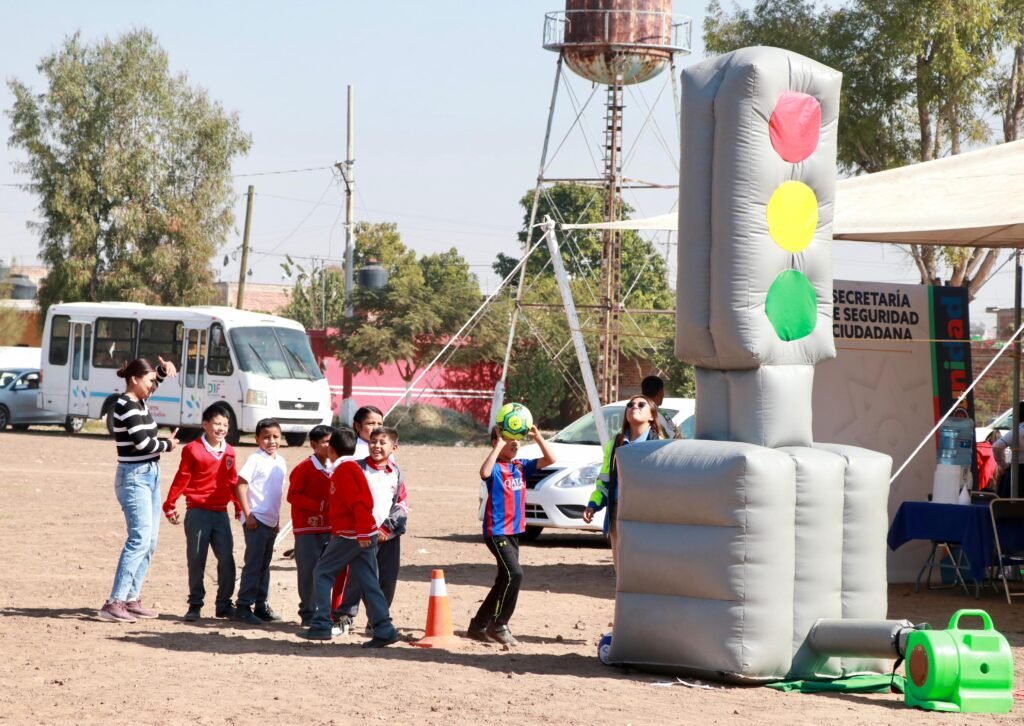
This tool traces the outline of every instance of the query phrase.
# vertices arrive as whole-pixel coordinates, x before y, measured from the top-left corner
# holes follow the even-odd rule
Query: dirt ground
[[[325,644],[299,640],[294,562],[277,556],[273,563],[271,604],[286,620],[273,626],[255,627],[206,618],[192,625],[181,621],[186,605],[186,564],[182,529],[162,522],[159,547],[143,592],[144,602],[162,612],[161,618],[126,625],[99,621],[94,615],[108,594],[125,528],[113,491],[114,446],[99,433],[69,437],[56,430],[0,433],[0,719],[12,723],[92,722],[293,723],[582,723],[827,724],[1020,723],[1024,717],[1024,605],[1007,606],[1002,598],[987,592],[980,602],[946,590],[914,594],[906,585],[891,588],[890,615],[944,626],[954,609],[984,606],[1014,647],[1018,701],[1010,716],[942,715],[909,710],[896,695],[787,695],[765,688],[659,686],[666,678],[605,667],[596,658],[596,643],[612,622],[614,588],[610,552],[593,534],[547,534],[523,548],[524,588],[512,626],[522,645],[512,651],[468,641],[452,651],[425,650],[402,644],[371,652],[359,649],[362,636],[347,636]],[[456,631],[463,630],[494,577],[494,562],[478,539],[476,471],[485,454],[483,449],[403,446],[398,454],[411,491],[410,531],[403,539],[401,576],[392,615],[404,635],[415,638],[424,632],[431,569],[444,568]],[[179,459],[176,451],[163,459],[163,488],[166,493]],[[285,449],[290,465],[307,455],[303,449]],[[235,539],[236,562],[241,563],[242,536]],[[242,443],[240,461],[255,449]]]

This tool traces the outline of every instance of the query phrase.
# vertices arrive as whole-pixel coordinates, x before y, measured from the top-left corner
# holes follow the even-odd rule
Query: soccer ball
[[[525,438],[533,424],[532,414],[525,406],[519,403],[507,403],[499,410],[496,416],[496,423],[504,440],[521,440]]]

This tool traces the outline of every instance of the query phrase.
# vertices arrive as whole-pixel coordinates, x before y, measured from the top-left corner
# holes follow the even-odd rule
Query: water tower
[[[671,77],[675,130],[678,134],[679,96],[674,61],[676,54],[689,54],[691,26],[690,18],[672,15],[672,0],[566,0],[565,10],[545,14],[543,47],[558,54],[555,79],[530,221],[530,236],[527,247],[533,242],[538,203],[544,186],[549,183],[566,182],[597,185],[603,189],[605,204],[603,216],[606,221],[617,221],[621,216],[620,201],[625,180],[630,189],[671,187],[676,184],[677,176],[659,183],[623,178],[623,141],[624,87],[641,84],[669,69]],[[578,76],[605,89],[604,129],[599,138],[588,140],[602,149],[602,171],[599,176],[548,178],[545,171],[563,64]],[[599,397],[605,403],[618,399],[620,317],[622,313],[621,239],[619,231],[606,230],[603,234],[602,276],[598,307],[601,316],[600,343],[596,368]],[[520,309],[526,265],[520,273],[515,317]],[[676,169],[674,158],[667,168]]]

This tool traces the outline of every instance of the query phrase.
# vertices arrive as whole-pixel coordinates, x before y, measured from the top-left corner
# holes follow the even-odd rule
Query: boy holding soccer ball
[[[470,638],[483,642],[495,642],[509,646],[518,644],[507,626],[516,606],[523,574],[519,561],[519,536],[525,529],[526,478],[556,461],[548,445],[530,419],[529,411],[518,404],[508,404],[498,415],[499,426],[493,428],[491,434],[492,448],[480,469],[480,475],[487,488],[487,499],[483,524],[484,542],[496,559],[498,570],[495,582],[469,626],[467,633]],[[525,423],[528,427],[525,432],[540,448],[542,458],[525,460],[516,458],[524,432],[517,430]],[[510,418],[516,419],[506,424],[501,413],[513,405],[519,408]]]

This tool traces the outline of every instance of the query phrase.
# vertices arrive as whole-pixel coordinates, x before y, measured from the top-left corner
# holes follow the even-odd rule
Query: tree
[[[339,358],[344,364],[360,370],[382,371],[385,365],[394,364],[406,384],[410,385],[416,376],[441,350],[467,321],[482,301],[476,277],[470,273],[468,265],[455,248],[416,259],[415,253],[404,246],[394,224],[362,224],[358,232],[357,259],[364,261],[375,259],[389,270],[388,284],[380,290],[356,289],[353,293],[354,318],[338,318],[339,335],[332,341]],[[498,337],[489,328],[476,326],[471,337],[456,342],[453,356],[447,362],[457,365],[470,365],[476,362],[495,359]]]
[[[286,256],[286,262],[280,264],[286,275],[295,277],[295,283],[288,305],[283,312],[284,316],[302,323],[307,329],[326,328],[329,322],[341,318],[344,313],[344,280],[341,268],[335,267],[313,266],[308,270],[303,266],[294,262],[290,256]]]
[[[48,87],[38,95],[18,79],[7,82],[15,100],[8,114],[11,124],[10,146],[23,150],[28,160],[15,166],[32,180],[26,187],[38,196],[41,222],[32,225],[40,234],[40,256],[50,269],[38,292],[42,313],[55,301],[127,300],[159,304],[192,304],[208,302],[212,294],[211,256],[233,225],[231,162],[251,145],[235,114],[228,114],[200,88],[190,86],[185,75],[171,75],[166,54],[150,31],[136,30],[89,47],[75,34],[37,66]]]
[[[853,0],[838,8],[822,7],[808,0],[761,0],[751,9],[725,13],[717,0],[710,3],[704,25],[705,45],[712,54],[750,45],[773,45],[799,52],[844,72],[839,124],[838,162],[845,171],[869,173],[959,152],[964,145],[984,143],[990,135],[984,118],[995,111],[1004,117],[1004,126],[1018,127],[1024,107],[1017,54],[1009,69],[999,67],[1000,53],[1011,44],[1020,47],[1024,13],[1018,0],[922,0],[910,3],[899,0]],[[967,287],[972,300],[998,261],[999,251],[912,245],[908,249],[917,266],[923,284],[942,284],[944,269],[949,271],[948,284]],[[1004,128],[1004,138],[1010,140],[1012,131]]]

